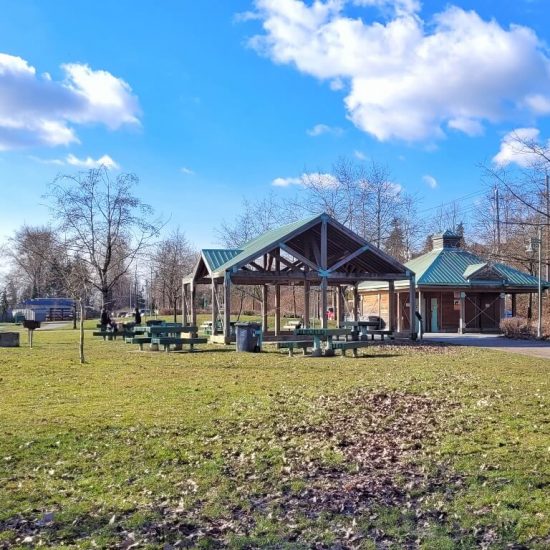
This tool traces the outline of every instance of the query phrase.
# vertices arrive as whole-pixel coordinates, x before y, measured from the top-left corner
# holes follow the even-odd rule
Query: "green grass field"
[[[0,548],[60,547],[91,548],[269,547],[274,548],[548,548],[550,544],[550,364],[544,360],[483,350],[417,346],[375,346],[363,358],[290,358],[276,351],[259,354],[237,354],[222,347],[204,346],[197,353],[138,352],[134,346],[86,337],[87,364],[79,366],[76,330],[37,331],[32,350],[25,347],[0,350]]]

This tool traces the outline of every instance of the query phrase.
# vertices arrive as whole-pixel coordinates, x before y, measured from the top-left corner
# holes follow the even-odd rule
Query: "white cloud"
[[[545,144],[541,143],[539,137],[541,132],[536,128],[518,128],[504,136],[501,142],[499,152],[494,156],[493,161],[497,166],[504,167],[511,164],[515,164],[524,168],[532,166],[541,160],[541,157],[534,152],[529,146],[529,144],[539,149],[541,153],[550,156],[550,140]]]
[[[65,159],[66,163],[72,166],[89,169],[98,168],[103,166],[109,169],[118,169],[119,165],[108,155],[104,155],[97,159],[93,159],[93,158],[89,156],[85,158],[79,158],[72,154],[69,154]]]
[[[329,85],[332,91],[339,91],[344,89],[345,86],[343,81],[339,78],[334,78],[336,79],[331,80]]]
[[[419,16],[419,2],[403,0],[320,0],[310,3],[299,0],[255,0],[257,12],[262,16],[263,33],[252,38],[249,45],[276,63],[291,65],[301,72],[348,89],[345,104],[349,118],[357,127],[381,140],[429,141],[443,137],[449,128],[471,135],[480,135],[485,125],[515,119],[550,114],[550,60],[543,44],[532,29],[517,25],[504,28],[494,20],[484,20],[476,12],[450,6],[426,21]],[[390,20],[370,20],[346,14],[350,3],[361,6],[394,7]],[[363,17],[377,16],[365,9]]]
[[[64,160],[60,159],[45,159],[38,157],[33,156],[29,156],[30,159],[36,162],[43,164],[52,165],[56,165],[60,166],[65,165],[65,164]]]
[[[364,161],[368,159],[367,155],[361,151],[359,150],[354,150],[353,155],[354,153],[355,158],[356,158],[361,161]]]
[[[235,14],[232,20],[236,23],[245,22],[253,20],[256,20],[260,18],[260,16],[258,13],[249,10],[249,11],[240,12]]]
[[[302,182],[301,178],[291,177],[277,177],[272,181],[272,185],[279,187],[287,187],[291,185],[300,185]]]
[[[38,76],[34,67],[20,57],[0,53],[0,150],[46,146],[52,147],[79,142],[73,124],[101,124],[112,130],[128,124],[132,125],[139,124],[139,108],[138,101],[127,83],[106,71],[94,70],[84,64],[66,64],[61,66],[65,76],[62,81],[53,81],[48,72]]]
[[[298,177],[280,177],[276,178],[272,181],[272,185],[279,187],[287,187],[293,185],[313,185],[321,187],[331,187],[337,185],[337,180],[333,175],[326,173],[305,173]]]
[[[78,158],[73,154],[69,154],[63,159],[43,159],[38,157],[32,156],[30,158],[35,161],[44,164],[58,165],[61,166],[68,165],[80,168],[90,169],[102,167],[102,166],[108,169],[113,170],[120,168],[119,164],[112,159],[109,155],[104,155],[95,160],[89,156],[85,158]]]
[[[188,175],[194,175],[195,173],[193,170],[187,167],[182,167],[180,170],[183,174]]]
[[[436,179],[433,176],[429,175],[423,175],[422,179],[426,185],[432,189],[434,189],[438,187],[438,183]]]
[[[388,8],[394,11],[397,15],[414,13],[420,11],[421,7],[421,3],[417,0],[353,0],[353,4],[361,6],[373,6],[381,9]]]
[[[331,134],[335,136],[339,136],[342,135],[343,131],[340,127],[332,127],[325,124],[317,124],[305,132],[312,137],[317,137],[324,134]]]

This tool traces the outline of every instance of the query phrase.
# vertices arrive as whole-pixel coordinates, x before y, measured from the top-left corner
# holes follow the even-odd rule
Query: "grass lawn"
[[[134,346],[87,337],[87,365],[78,365],[77,330],[38,331],[32,351],[26,347],[0,350],[0,548],[58,547],[89,548],[269,547],[274,548],[548,548],[550,544],[550,363],[545,360],[470,348],[375,346],[361,358],[290,358],[275,351],[259,354],[237,354],[222,347],[202,346],[200,353],[139,353]]]

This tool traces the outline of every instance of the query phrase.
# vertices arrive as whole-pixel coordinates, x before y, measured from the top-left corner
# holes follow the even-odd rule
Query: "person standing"
[[[102,310],[101,314],[101,318],[100,322],[103,328],[110,324],[110,318],[108,313],[105,307]]]
[[[141,315],[138,307],[136,307],[134,313],[134,318],[136,325],[140,325],[141,323]]]

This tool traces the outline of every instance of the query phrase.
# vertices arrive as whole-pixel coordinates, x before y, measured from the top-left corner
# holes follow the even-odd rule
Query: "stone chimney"
[[[443,233],[432,236],[432,249],[437,250],[445,248],[460,248],[462,245],[462,236],[450,230],[448,230]]]

